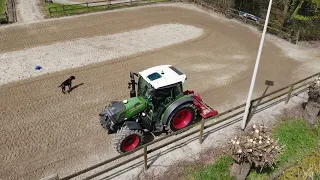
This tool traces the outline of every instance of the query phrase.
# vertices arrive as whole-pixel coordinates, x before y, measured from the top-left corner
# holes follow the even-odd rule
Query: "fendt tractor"
[[[182,85],[188,77],[172,65],[158,65],[160,66],[155,66],[138,73],[130,72],[130,77],[131,81],[128,84],[131,89],[129,99],[121,101],[114,101],[109,105],[99,114],[102,127],[108,130],[108,134],[116,133],[114,140],[114,146],[120,154],[134,149],[142,144],[145,132],[156,133],[170,133],[184,128],[193,123],[196,118],[200,115],[205,119],[216,115],[219,113],[202,100],[198,94],[188,90],[184,91]],[[138,83],[136,83],[135,77],[138,77]]]

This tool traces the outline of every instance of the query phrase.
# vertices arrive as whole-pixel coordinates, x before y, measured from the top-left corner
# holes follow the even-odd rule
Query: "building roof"
[[[138,73],[142,76],[142,77],[156,89],[174,84],[181,82],[182,84],[186,80],[186,76],[185,74],[181,72],[173,66],[171,65],[158,65],[160,66],[156,66],[152,67]]]

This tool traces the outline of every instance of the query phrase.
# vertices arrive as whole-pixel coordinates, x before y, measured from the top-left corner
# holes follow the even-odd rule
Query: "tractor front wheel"
[[[173,111],[169,117],[169,121],[168,128],[169,126],[169,131],[173,132],[184,128],[188,126],[195,120],[196,116],[196,108],[194,104],[188,103],[189,104],[184,104],[179,106]]]
[[[140,145],[141,145],[142,142],[144,137],[143,136],[143,132],[140,130],[130,130],[127,126],[123,126],[120,130],[118,130],[116,135],[115,136],[114,145],[118,152],[121,153],[122,153],[133,150],[134,149]]]

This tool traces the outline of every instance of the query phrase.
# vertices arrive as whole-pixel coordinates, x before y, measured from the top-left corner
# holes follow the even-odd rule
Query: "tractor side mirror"
[[[130,72],[130,82],[128,84],[128,88],[129,90],[132,86],[132,88],[130,92],[130,97],[136,97],[136,90],[135,85],[137,85],[136,81],[135,83],[134,75],[138,75],[136,73]]]
[[[138,77],[138,74],[133,72],[130,72],[130,78],[133,79],[135,75],[136,76]]]

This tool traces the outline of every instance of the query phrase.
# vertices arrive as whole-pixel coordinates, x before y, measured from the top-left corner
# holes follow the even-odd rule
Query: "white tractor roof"
[[[170,85],[181,82],[183,84],[186,79],[186,75],[181,72],[173,66],[171,65],[161,65],[153,67],[152,67],[138,73],[142,76],[142,77],[156,89]]]

